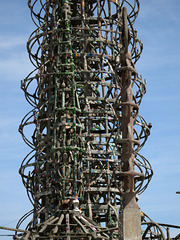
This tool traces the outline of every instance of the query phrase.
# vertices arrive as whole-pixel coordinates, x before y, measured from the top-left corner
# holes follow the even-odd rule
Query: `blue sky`
[[[179,45],[180,39],[180,0],[141,0],[141,10],[135,25],[138,31],[138,35],[144,45],[144,50],[136,68],[143,77],[147,79],[147,94],[145,95],[140,107],[140,114],[149,122],[153,125],[151,135],[141,153],[149,160],[153,167],[154,172],[154,176],[148,188],[140,197],[139,203],[141,210],[148,214],[154,221],[180,225],[180,195],[176,195],[176,191],[180,190],[180,161],[179,157],[180,145],[180,77],[179,73],[180,59],[180,49]],[[20,80],[26,77],[33,67],[30,63],[26,50],[26,42],[30,34],[35,28],[31,20],[29,11],[26,1],[20,0],[12,0],[4,1],[0,0],[1,4],[0,11],[0,96],[0,186],[0,226],[4,226],[15,227],[17,221],[23,214],[31,209],[31,207],[21,180],[18,170],[21,162],[26,154],[30,150],[23,141],[18,131],[18,127],[22,118],[31,108],[25,100],[22,90],[20,90]],[[9,237],[0,237],[0,239],[12,239]],[[0,231],[0,234],[5,234],[5,231]]]

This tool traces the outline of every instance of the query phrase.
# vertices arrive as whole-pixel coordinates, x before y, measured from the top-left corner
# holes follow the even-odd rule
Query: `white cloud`
[[[0,36],[0,51],[3,50],[9,50],[15,48],[13,47],[21,46],[22,48],[24,47],[27,40],[27,36],[20,36],[4,35],[6,36],[2,35],[4,36]]]
[[[25,54],[17,54],[12,57],[13,58],[5,59],[0,59],[0,74],[1,82],[4,78],[5,79],[9,81],[17,81],[18,78],[19,80],[25,78],[34,68],[32,64],[30,63]]]

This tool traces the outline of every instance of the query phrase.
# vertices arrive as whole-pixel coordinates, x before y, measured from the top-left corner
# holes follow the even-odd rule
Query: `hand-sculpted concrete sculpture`
[[[138,75],[134,65],[139,58],[142,50],[142,43],[138,40],[136,30],[132,27],[139,11],[139,0],[115,0],[29,0],[28,3],[33,21],[37,27],[28,40],[27,47],[30,59],[36,69],[21,83],[26,99],[34,108],[22,121],[19,129],[25,141],[32,149],[21,165],[20,172],[29,197],[33,205],[33,210],[24,216],[17,225],[18,229],[22,221],[32,213],[33,217],[28,225],[25,233],[16,233],[15,239],[51,239],[110,239],[141,240],[141,215],[136,200],[137,195],[145,190],[152,176],[151,164],[139,153],[150,133],[150,129],[146,122],[139,114],[139,106],[146,91],[145,82]],[[31,125],[35,126],[30,140],[25,134],[25,128]],[[35,87],[32,93],[31,86]]]

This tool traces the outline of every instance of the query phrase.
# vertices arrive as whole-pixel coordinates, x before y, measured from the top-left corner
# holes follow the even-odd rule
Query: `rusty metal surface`
[[[27,227],[28,234],[16,232],[15,239],[85,239],[114,239],[123,238],[123,209],[127,206],[137,209],[136,199],[147,187],[152,177],[153,173],[150,163],[139,152],[144,145],[150,133],[151,124],[147,124],[143,117],[139,115],[139,106],[146,91],[146,83],[138,74],[135,68],[135,64],[138,60],[142,51],[142,45],[133,26],[139,10],[139,0],[128,1],[124,0],[77,0],[29,0],[28,5],[30,9],[32,18],[37,28],[31,35],[27,43],[27,48],[30,59],[35,68],[22,82],[21,86],[27,100],[34,108],[23,119],[20,125],[19,130],[26,144],[32,149],[22,162],[19,172],[21,176],[29,198],[34,208],[22,218],[17,225],[18,229],[26,218],[32,214],[32,218]],[[30,137],[25,134],[31,132]]]

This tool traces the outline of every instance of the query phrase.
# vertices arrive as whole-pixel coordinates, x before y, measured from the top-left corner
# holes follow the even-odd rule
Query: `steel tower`
[[[153,174],[150,163],[139,153],[150,133],[151,126],[139,115],[139,106],[146,91],[146,84],[136,71],[135,64],[139,58],[142,51],[142,45],[133,26],[139,10],[139,0],[29,0],[28,5],[30,9],[32,19],[37,28],[31,35],[27,43],[27,48],[30,59],[35,68],[21,83],[26,99],[34,107],[23,119],[20,125],[19,130],[24,140],[33,150],[24,158],[19,171],[33,208],[30,212],[23,216],[17,225],[17,229],[25,219],[32,214],[32,218],[24,232],[16,232],[15,239],[35,239],[39,240],[48,239],[108,239],[141,240],[141,216],[137,201],[138,195],[145,190]]]

